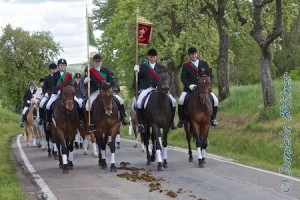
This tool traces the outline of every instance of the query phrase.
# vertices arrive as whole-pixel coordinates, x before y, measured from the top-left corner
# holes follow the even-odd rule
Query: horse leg
[[[117,170],[115,164],[115,149],[116,151],[115,143],[117,135],[112,131],[118,131],[116,130],[112,130],[111,141],[110,147],[111,155],[111,161],[110,172],[116,172]],[[117,128],[112,128],[115,129]]]
[[[159,170],[157,171],[161,171],[165,170],[163,168],[162,162],[161,149],[162,151],[161,143],[162,145],[161,139],[161,135],[160,128],[156,126],[153,126],[152,129],[152,138],[154,138],[155,136],[156,141],[156,145],[153,144],[153,148],[155,145],[157,159],[158,163],[157,169]]]
[[[116,141],[117,145],[117,149],[120,149],[120,128],[118,125],[117,130]]]
[[[91,133],[90,136],[92,144],[92,155],[94,158],[98,158],[98,154],[96,144],[96,139],[93,133]],[[99,149],[99,154],[100,152],[100,147]]]
[[[154,135],[154,132],[152,127],[151,141],[152,139],[152,151],[151,158],[151,162],[155,162],[156,158],[156,135]],[[150,129],[149,131],[149,136],[150,134]]]
[[[63,165],[62,169],[62,173],[64,174],[68,174],[68,149],[66,143],[66,141],[62,138],[60,138],[60,142],[57,142],[61,144],[61,149],[62,165]],[[60,149],[57,150],[60,151]],[[63,137],[62,135],[61,137]]]
[[[201,144],[200,135],[199,137],[200,132],[199,128],[194,126],[194,128],[192,129],[194,132],[195,137],[196,135],[196,144],[198,156],[198,163],[200,168],[204,167],[204,163],[203,165],[204,161],[202,159],[201,148]]]
[[[206,164],[205,159],[206,152],[207,142],[208,135],[209,129],[209,125],[207,125],[203,128],[201,128],[201,133],[203,133],[201,138],[201,152],[203,163]]]
[[[59,168],[63,168],[62,157],[61,155],[60,144],[57,144],[58,150],[58,156],[59,164]]]
[[[162,143],[163,149],[163,168],[168,168],[167,158],[168,144],[167,140],[167,136],[169,129],[170,128],[166,127],[163,130],[163,139]]]
[[[145,130],[147,131],[142,132],[141,135],[143,135],[145,147],[146,149],[146,153],[147,165],[150,165],[151,163],[150,159],[149,144],[149,129],[148,127],[144,127],[146,128]]]
[[[188,150],[189,158],[189,162],[193,162],[193,157],[192,153],[190,139],[191,141],[191,136],[192,136],[191,134],[191,130],[189,126],[189,123],[186,129],[185,128],[186,134],[186,139],[188,143]]]
[[[108,136],[109,135],[105,134],[103,139],[103,135],[105,133],[103,133],[101,134],[100,135],[100,139],[101,155],[101,168],[103,169],[107,169],[106,156],[106,145],[108,140]]]
[[[69,142],[68,149],[68,168],[69,170],[73,170],[74,167],[73,162],[73,155],[74,145],[73,147],[74,140],[71,140],[71,142]]]

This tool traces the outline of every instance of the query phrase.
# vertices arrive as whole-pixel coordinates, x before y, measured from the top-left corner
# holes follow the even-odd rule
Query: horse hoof
[[[51,158],[52,157],[51,153],[48,153],[48,158]]]
[[[62,169],[63,168],[63,164],[59,164],[59,168]]]
[[[69,170],[73,170],[74,166],[71,160],[70,162],[69,160],[68,164],[68,168]]]
[[[120,145],[117,145],[117,149],[120,149]]]
[[[206,158],[202,158],[204,164],[206,164],[205,159]]]
[[[157,171],[164,171],[164,170],[163,166],[161,162],[159,162],[158,165],[157,169],[159,170]]]
[[[142,149],[141,152],[144,153],[146,152],[145,149]]]
[[[96,151],[92,153],[92,155],[94,158],[98,158],[98,151],[97,153]]]
[[[193,162],[193,158],[189,158],[189,162]]]
[[[88,155],[88,151],[84,151],[84,155]]]
[[[110,171],[111,172],[117,172],[117,170],[115,164],[111,164]]]
[[[64,174],[68,174],[68,169],[62,169],[62,173]]]
[[[54,160],[58,160],[59,159],[58,156],[54,156]]]
[[[203,168],[204,166],[204,161],[202,159],[198,159],[198,163],[200,168]]]
[[[149,161],[148,159],[146,165],[151,165],[150,159]]]
[[[163,164],[163,168],[168,168],[168,164],[166,160],[164,160]]]
[[[137,148],[137,144],[134,144],[133,147],[136,148]]]
[[[155,155],[152,155],[150,159],[151,159],[151,162],[155,162],[156,158]]]

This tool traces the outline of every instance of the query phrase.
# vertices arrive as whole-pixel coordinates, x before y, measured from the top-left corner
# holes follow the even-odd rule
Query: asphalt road
[[[279,200],[290,199],[288,200],[300,199],[300,179],[289,177],[285,177],[279,174],[237,164],[228,159],[223,158],[209,154],[206,160],[206,164],[204,168],[198,168],[196,160],[197,156],[195,154],[193,163],[188,162],[188,157],[187,150],[169,147],[168,158],[169,167],[161,172],[157,172],[157,163],[153,163],[149,166],[146,165],[146,154],[141,152],[140,148],[133,148],[133,142],[121,139],[121,149],[117,149],[116,158],[117,167],[120,167],[120,162],[127,162],[131,164],[127,167],[143,168],[145,171],[141,170],[137,173],[140,175],[151,171],[152,178],[157,179],[154,184],[150,187],[151,183],[144,180],[137,180],[134,182],[129,178],[118,177],[128,171],[129,175],[133,171],[120,169],[116,172],[110,172],[109,169],[103,171],[98,165],[98,159],[94,158],[90,155],[83,155],[83,151],[79,149],[74,151],[74,169],[69,171],[69,174],[62,174],[62,170],[58,168],[58,161],[47,157],[47,153],[36,147],[27,147],[21,135],[12,143],[12,150],[15,158],[20,167],[19,176],[23,182],[24,191],[28,193],[30,199],[73,200],[114,199],[126,200],[153,199],[157,200],[162,199],[185,199],[234,200]],[[288,180],[290,187],[290,192],[283,192],[280,186],[283,180]],[[107,155],[107,159],[108,167],[110,164],[110,153],[108,150]]]

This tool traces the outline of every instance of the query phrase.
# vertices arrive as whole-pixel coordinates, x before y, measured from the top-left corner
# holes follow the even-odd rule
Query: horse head
[[[62,90],[61,98],[61,102],[63,106],[68,110],[66,111],[72,111],[74,107],[74,102],[75,90],[73,86],[69,85],[68,86],[64,86]]]
[[[159,91],[161,91],[166,94],[169,92],[170,88],[170,76],[167,72],[163,72],[159,74],[158,84],[157,89]]]
[[[113,104],[113,92],[112,85],[108,82],[104,81],[101,83],[100,96],[100,97],[103,101],[103,105],[105,110],[105,114],[109,116],[114,112],[112,112]]]
[[[206,104],[208,100],[208,91],[211,83],[210,78],[209,76],[203,75],[198,78],[198,83],[196,91],[200,98],[201,102],[201,103]]]

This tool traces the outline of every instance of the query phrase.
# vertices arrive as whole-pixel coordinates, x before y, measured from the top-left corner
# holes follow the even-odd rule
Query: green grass
[[[15,200],[26,199],[26,194],[23,193],[22,188],[20,184],[16,175],[16,167],[12,159],[11,144],[12,140],[16,135],[16,133],[22,132],[17,123],[20,121],[20,116],[4,110],[0,108],[0,152],[0,199],[11,200]]]
[[[273,171],[278,172],[281,165],[284,164],[284,138],[278,133],[286,126],[292,126],[291,147],[291,151],[292,163],[291,167],[293,176],[300,177],[300,122],[300,93],[296,93],[295,88],[300,88],[300,82],[292,82],[292,111],[291,109],[292,120],[288,121],[280,116],[280,107],[282,106],[280,100],[282,97],[279,93],[283,91],[283,81],[274,81],[276,93],[276,106],[269,108],[263,108],[263,104],[261,86],[259,85],[232,87],[230,88],[231,96],[220,104],[217,118],[219,123],[218,127],[210,129],[209,142],[207,152],[234,159],[237,162]],[[178,129],[170,131],[168,138],[169,145],[183,148],[187,148],[187,143],[185,137],[184,129]],[[128,133],[128,129],[122,128],[122,133]],[[134,137],[123,134],[122,136],[131,139]],[[195,150],[195,141],[191,145]]]

